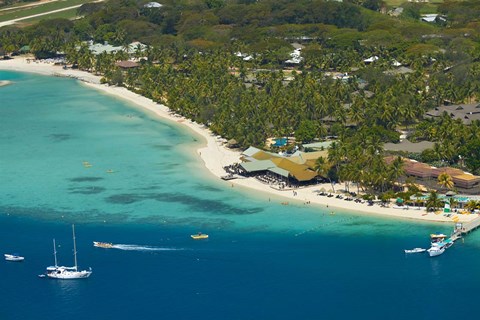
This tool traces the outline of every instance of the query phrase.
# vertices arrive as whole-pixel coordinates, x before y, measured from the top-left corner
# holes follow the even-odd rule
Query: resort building
[[[133,61],[125,60],[127,61],[119,61],[115,63],[115,65],[122,69],[130,69],[139,67],[139,64]]]
[[[423,116],[426,118],[434,118],[441,117],[445,112],[449,114],[452,119],[460,119],[464,124],[468,125],[474,120],[480,120],[480,104],[476,103],[474,104],[448,105],[444,105],[430,110]]]
[[[297,151],[290,156],[264,151],[254,147],[250,147],[242,153],[242,163],[239,164],[240,170],[244,175],[253,176],[262,181],[278,188],[316,183],[318,175],[314,169],[316,159],[321,156],[326,156],[327,151],[307,152]]]
[[[421,179],[421,183],[426,185],[432,189],[438,189],[439,187],[437,180],[441,174],[446,173],[451,176],[455,187],[464,193],[477,193],[480,188],[480,176],[475,176],[460,169],[449,167],[445,167],[439,168],[430,166],[430,165],[406,158],[402,158],[404,162],[404,170],[406,175],[420,179]],[[386,163],[391,163],[397,157],[393,156],[390,156],[385,158]]]

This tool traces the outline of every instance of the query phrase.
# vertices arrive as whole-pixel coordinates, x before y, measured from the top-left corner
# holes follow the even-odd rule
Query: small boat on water
[[[197,233],[199,234],[191,235],[191,238],[195,240],[206,239],[209,237],[207,234],[202,234],[201,232]]]
[[[105,248],[113,248],[113,244],[112,243],[98,242],[94,241],[93,243],[94,247]]]
[[[92,269],[86,270],[79,270],[77,262],[77,256],[76,245],[75,232],[74,225],[72,225],[73,245],[74,262],[74,266],[72,267],[58,266],[57,261],[57,256],[55,239],[53,239],[54,254],[55,266],[47,266],[45,274],[38,276],[44,278],[46,277],[56,279],[84,279],[89,277],[92,273]]]
[[[419,253],[424,252],[428,249],[420,248],[413,248],[415,249],[407,250],[409,249],[404,250],[405,253]]]
[[[430,257],[433,257],[438,256],[444,253],[446,249],[444,245],[434,244],[433,243],[432,247],[427,250],[428,253]]]
[[[435,234],[430,234],[431,243],[435,243],[444,241],[447,237],[447,235],[439,233]]]
[[[16,254],[4,254],[5,260],[9,261],[13,261],[17,262],[24,261],[25,258],[24,257],[19,255],[15,253]]]

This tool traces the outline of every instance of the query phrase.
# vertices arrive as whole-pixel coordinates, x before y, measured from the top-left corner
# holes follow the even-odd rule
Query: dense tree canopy
[[[0,28],[0,50],[7,54],[18,51],[22,46],[29,45],[32,52],[39,58],[65,53],[68,62],[83,69],[102,74],[106,82],[127,87],[168,106],[176,112],[208,126],[214,133],[237,140],[241,146],[253,145],[263,147],[266,139],[273,136],[295,136],[298,141],[311,142],[330,135],[339,137],[329,150],[329,159],[324,159],[317,169],[328,172],[328,179],[353,181],[360,188],[377,192],[389,190],[403,173],[399,160],[387,165],[384,160],[383,142],[399,142],[399,129],[409,130],[415,128],[412,139],[434,141],[436,147],[414,156],[429,163],[455,165],[479,174],[480,124],[475,122],[468,126],[445,115],[436,120],[422,120],[425,112],[444,103],[468,103],[478,101],[480,85],[480,24],[477,20],[480,13],[478,1],[469,0],[458,2],[447,0],[439,7],[439,12],[447,17],[447,25],[422,23],[418,20],[423,4],[405,4],[404,14],[397,18],[379,13],[386,4],[376,0],[350,0],[342,2],[319,0],[197,0],[163,1],[160,8],[145,7],[145,0],[110,0],[81,6],[78,11],[84,18],[76,20],[54,19],[23,28],[9,26]],[[85,43],[87,39],[127,47],[133,40],[148,44],[146,51],[138,50],[130,56],[143,59],[139,68],[124,72],[115,67],[114,62],[128,58],[129,54],[124,50],[111,54],[92,55]],[[301,43],[303,60],[293,66],[286,63],[293,49],[292,43]],[[395,66],[399,63],[409,68],[407,72],[400,72]],[[363,60],[375,57],[369,64]]]

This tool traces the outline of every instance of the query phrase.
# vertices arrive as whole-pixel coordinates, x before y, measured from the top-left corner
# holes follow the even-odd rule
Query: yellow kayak
[[[191,235],[191,238],[196,240],[203,239],[207,239],[209,236],[207,234],[197,233],[199,234]]]

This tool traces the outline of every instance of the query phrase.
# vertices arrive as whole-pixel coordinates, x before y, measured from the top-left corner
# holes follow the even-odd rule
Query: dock
[[[453,233],[452,238],[455,237],[455,240],[471,232],[480,227],[480,216],[468,222],[464,223],[457,223],[455,226],[454,232]]]

